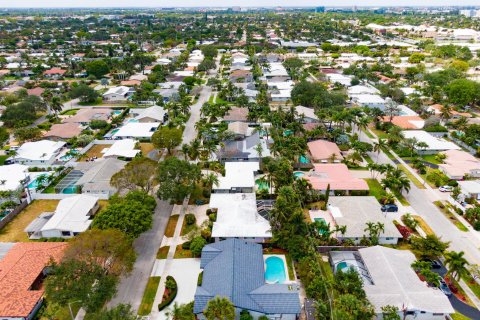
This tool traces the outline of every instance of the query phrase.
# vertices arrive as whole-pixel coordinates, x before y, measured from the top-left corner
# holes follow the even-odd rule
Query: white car
[[[439,191],[444,192],[451,192],[453,191],[453,187],[451,186],[446,185],[444,186],[439,187]]]

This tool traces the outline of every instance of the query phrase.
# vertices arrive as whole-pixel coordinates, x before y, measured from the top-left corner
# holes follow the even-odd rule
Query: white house
[[[132,139],[124,139],[113,142],[115,143],[109,147],[106,151],[103,156],[105,158],[111,158],[109,157],[115,158],[120,157],[130,159],[135,157],[141,150],[135,148],[137,141]]]
[[[254,173],[259,170],[259,162],[225,162],[225,176],[220,176],[218,179],[218,186],[213,186],[212,192],[217,193],[249,193],[254,192],[255,182]]]
[[[134,93],[134,89],[126,86],[120,86],[116,87],[113,87],[108,89],[103,95],[103,100],[108,101],[125,101]]]
[[[97,197],[86,195],[77,195],[60,200],[54,213],[44,213],[32,222],[25,230],[32,239],[45,238],[69,238],[77,235],[82,232],[86,231],[90,226],[93,220],[93,217],[99,208],[98,199]]]
[[[27,176],[29,175],[28,170],[28,166],[23,165],[19,164],[8,165],[0,166],[0,191],[13,191],[17,190],[22,187],[22,181],[26,180]]]
[[[433,154],[444,151],[451,150],[460,150],[461,148],[454,143],[439,137],[436,137],[425,131],[421,130],[407,130],[402,132],[405,139],[415,139],[419,142],[424,142],[429,147],[415,147],[416,151],[421,154]]]
[[[381,212],[381,207],[375,197],[371,196],[337,196],[330,197],[327,209],[327,214],[312,211],[313,220],[322,219],[333,228],[336,226],[346,226],[346,232],[343,234],[339,233],[335,236],[340,240],[349,239],[358,244],[363,236],[369,238],[369,234],[366,230],[368,222],[381,222],[384,226],[384,231],[380,233],[378,240],[380,244],[397,244],[398,240],[402,238],[402,236],[393,223],[392,219]],[[321,214],[318,216],[315,214]]]
[[[302,106],[296,106],[295,109],[298,115],[298,118],[303,120],[304,123],[315,123],[319,121],[319,119],[317,115],[315,114],[315,110],[312,108],[310,108]]]
[[[258,212],[255,193],[215,193],[211,195],[209,207],[213,209],[217,209],[217,217],[212,229],[212,236],[216,241],[228,238],[238,238],[258,242],[262,242],[272,237],[270,222]]]
[[[351,98],[352,102],[358,105],[363,107],[376,108],[383,110],[385,107],[386,100],[381,97],[380,95],[374,94],[359,94],[351,96]]]
[[[56,142],[47,140],[40,140],[42,141],[30,142],[25,143],[17,150],[16,155],[8,159],[8,162],[22,164],[30,166],[48,166],[52,165],[62,149],[66,143],[61,141]]]
[[[167,113],[164,108],[155,105],[151,107],[142,109],[143,108],[135,108],[130,110],[130,114],[133,115],[138,122],[156,122],[163,123],[164,121],[165,116]]]
[[[150,139],[154,133],[161,124],[157,122],[129,122],[123,126],[113,135],[113,139]]]
[[[375,246],[352,251],[330,251],[330,262],[335,272],[352,268],[358,272],[363,281],[363,288],[368,299],[372,304],[378,319],[382,319],[382,307],[389,305],[397,307],[401,318],[407,320],[444,320],[447,315],[455,312],[447,296],[440,289],[431,287],[425,282],[420,279],[410,265],[417,259],[409,250],[398,250],[381,246]]]

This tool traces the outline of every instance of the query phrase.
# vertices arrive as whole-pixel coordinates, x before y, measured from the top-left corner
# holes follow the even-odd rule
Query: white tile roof
[[[115,133],[113,137],[123,137],[144,138],[150,138],[153,134],[160,124],[158,123],[142,123],[130,122],[121,127],[118,132]]]
[[[409,130],[402,132],[405,138],[416,138],[420,142],[424,142],[429,146],[423,150],[460,150],[461,148],[454,143],[446,140],[442,138],[438,138],[425,131],[421,130]]]
[[[86,195],[77,195],[61,200],[58,204],[54,214],[42,228],[41,231],[54,230],[62,230],[76,232],[82,232],[87,230],[92,222],[91,218],[88,214],[90,210],[94,207],[98,200],[97,197]]]
[[[141,150],[135,149],[136,141],[132,139],[125,139],[123,140],[119,140],[117,141],[112,145],[108,149],[104,154],[104,157],[108,157],[113,156],[131,158],[135,157],[140,151]]]
[[[454,313],[454,310],[445,294],[439,289],[428,287],[426,283],[421,281],[411,267],[411,265],[416,259],[414,255],[409,251],[405,250],[398,250],[380,246],[376,246],[358,250],[374,284],[364,283],[364,289],[370,302],[373,304],[377,313],[381,312],[381,307],[388,305],[393,305],[401,309],[405,307],[409,310],[415,310],[424,311],[432,313]]]
[[[46,140],[40,140],[42,141],[30,142],[24,143],[17,151],[15,158],[19,158],[26,159],[34,161],[48,160],[60,149],[67,143],[63,142],[57,142]]]
[[[254,172],[259,170],[259,162],[225,162],[225,176],[220,176],[218,186],[214,186],[214,189],[227,190],[232,188],[253,187],[255,186]]]
[[[18,189],[21,185],[20,181],[24,180],[28,174],[28,166],[23,165],[19,164],[8,165],[0,166],[0,191],[13,191]]]
[[[268,238],[272,237],[270,223],[257,212],[256,198],[254,193],[236,193],[232,194],[224,193],[215,193],[211,195],[209,204],[210,208],[217,208],[217,219],[212,228],[212,237],[231,237]]]

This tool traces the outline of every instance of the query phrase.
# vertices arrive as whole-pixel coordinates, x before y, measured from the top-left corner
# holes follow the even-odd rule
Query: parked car
[[[398,206],[394,204],[388,204],[383,206],[382,205],[381,210],[383,212],[398,212]]]
[[[452,296],[452,293],[448,286],[446,282],[443,279],[439,281],[439,288],[445,295],[449,297]]]
[[[442,264],[439,261],[430,259],[423,259],[420,261],[425,261],[430,263],[432,269],[438,269],[442,268]]]
[[[439,191],[444,192],[451,192],[453,191],[453,187],[448,185],[443,186],[439,187]]]

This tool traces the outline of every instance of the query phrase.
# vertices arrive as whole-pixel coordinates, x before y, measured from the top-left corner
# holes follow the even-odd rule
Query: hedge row
[[[171,276],[167,276],[166,281],[173,280],[173,281],[175,284],[175,285],[170,292],[169,290],[169,296],[158,305],[158,310],[161,311],[171,304],[177,295],[178,287],[176,280]]]

